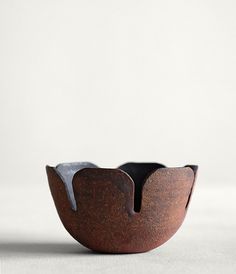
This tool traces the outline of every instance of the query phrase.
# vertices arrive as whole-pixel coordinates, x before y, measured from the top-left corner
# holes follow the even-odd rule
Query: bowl
[[[195,165],[188,165],[183,167],[169,168],[157,163],[127,163],[115,169],[107,168],[101,168],[89,162],[76,162],[74,163],[64,163],[60,164],[55,167],[46,166],[48,180],[52,196],[59,216],[65,228],[73,238],[86,247],[97,252],[112,253],[130,253],[145,252],[160,246],[172,237],[180,227],[186,215],[193,190],[198,167]]]

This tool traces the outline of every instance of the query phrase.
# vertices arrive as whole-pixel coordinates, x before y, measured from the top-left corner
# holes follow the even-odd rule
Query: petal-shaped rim
[[[75,173],[72,181],[73,189],[74,192],[76,197],[77,197],[76,193],[76,189],[80,183],[80,178],[82,178],[87,177],[91,179],[90,181],[92,182],[94,178],[95,183],[97,178],[98,181],[108,181],[116,185],[116,186],[120,191],[121,192],[125,194],[126,199],[125,203],[126,205],[126,209],[129,214],[132,215],[134,214],[133,208],[134,202],[134,195],[135,185],[133,179],[127,173],[122,170],[118,169],[106,168],[92,168],[92,170],[89,168],[85,168]]]
[[[192,187],[189,195],[188,200],[186,204],[186,210],[187,210],[192,197],[192,194],[194,189],[197,176],[198,168],[198,166],[196,165],[187,165],[184,167],[188,167],[192,169],[194,174],[194,179]]]
[[[142,194],[142,196],[144,192],[144,196],[149,187],[148,186],[153,183],[153,178],[155,178],[154,180],[158,187],[158,182],[157,178],[160,177],[158,178],[166,179],[170,174],[168,173],[174,173],[175,177],[177,174],[177,173],[181,172],[181,176],[185,175],[186,177],[191,176],[189,181],[191,182],[190,192],[188,198],[185,208],[187,210],[189,204],[191,199],[192,194],[196,179],[198,167],[197,165],[187,165],[183,167],[175,167],[161,168],[150,173],[148,177],[146,179],[143,185]],[[141,204],[143,207],[143,204],[141,200]]]
[[[122,174],[127,177],[127,181],[132,185],[133,191],[133,197],[132,201],[135,212],[140,212],[141,208],[143,188],[146,183],[150,177],[155,173],[162,172],[161,170],[164,169],[167,171],[169,169],[173,169],[157,163],[141,163],[129,162],[120,166],[117,168],[101,168],[89,162],[75,162],[73,163],[65,163],[59,164],[55,167],[53,167],[56,173],[60,178],[63,183],[64,183],[68,198],[70,202],[72,208],[75,212],[77,209],[76,200],[74,196],[74,182],[80,172],[89,173],[91,168],[94,169],[101,174],[105,174],[108,172],[110,173],[115,172],[116,175],[118,171]],[[143,168],[147,168],[148,172],[142,172],[142,179],[138,182],[129,174],[133,172],[131,172],[126,169],[130,166],[133,167],[142,166]],[[70,174],[69,179],[70,180],[66,180],[62,170],[64,169],[59,167],[67,167],[77,166],[80,167],[77,171],[74,171],[73,175]],[[187,165],[184,167],[179,167],[174,169],[183,169],[190,168],[194,174],[194,178],[196,178],[196,174],[197,172],[198,166],[194,165]],[[187,208],[190,200],[195,180],[194,180],[186,207]]]
[[[139,213],[141,209],[142,191],[143,186],[150,175],[153,172],[161,168],[165,168],[166,167],[162,164],[156,163],[144,163],[146,162],[140,163],[132,162],[128,162],[118,167],[118,169],[120,169],[129,174],[132,179],[134,183],[134,211]]]
[[[70,163],[61,163],[59,164],[54,168],[56,172],[59,176],[63,182],[65,186],[66,190],[72,209],[75,210],[77,209],[76,204],[76,202],[73,189],[73,185],[72,183],[74,175],[81,170],[87,168],[97,168],[99,167],[94,164],[89,162],[74,162]]]

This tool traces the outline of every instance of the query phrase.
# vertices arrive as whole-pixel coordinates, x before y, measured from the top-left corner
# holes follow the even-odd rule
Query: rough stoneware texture
[[[182,223],[186,214],[193,188],[197,170],[197,166],[188,166],[180,168],[167,168],[158,164],[154,164],[151,169],[147,169],[146,177],[142,173],[143,180],[140,193],[136,195],[136,199],[141,201],[139,206],[136,205],[136,212],[134,209],[135,184],[131,176],[135,177],[129,168],[125,173],[124,165],[117,169],[87,168],[81,169],[74,174],[72,182],[76,204],[76,211],[71,207],[71,203],[65,185],[56,168],[46,166],[51,192],[60,218],[67,231],[78,241],[85,246],[96,251],[110,253],[127,253],[144,252],[150,250],[159,246],[168,240],[178,229]],[[131,170],[135,164],[138,169],[144,168],[143,164],[136,164],[132,163]]]

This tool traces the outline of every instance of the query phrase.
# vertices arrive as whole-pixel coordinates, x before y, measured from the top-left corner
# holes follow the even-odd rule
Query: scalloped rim
[[[73,185],[74,180],[81,171],[86,172],[85,170],[94,169],[101,170],[102,172],[107,171],[117,171],[121,172],[127,176],[127,178],[132,182],[135,192],[135,183],[132,177],[125,171],[120,168],[124,166],[129,164],[138,165],[157,165],[157,168],[152,169],[151,171],[147,173],[145,178],[142,183],[142,186],[144,186],[148,178],[155,172],[160,172],[164,169],[173,169],[172,167],[167,167],[161,164],[150,162],[140,162],[142,163],[134,162],[128,162],[116,168],[101,168],[90,162],[69,162],[67,163],[61,163],[53,167],[48,165],[46,166],[54,169],[56,173],[64,184],[67,193],[68,199],[71,205],[72,210],[76,211],[77,207],[75,198],[74,194]],[[175,167],[174,169],[181,169],[190,168],[193,172],[195,182],[198,166],[196,165],[186,165],[183,167]],[[189,201],[185,207],[187,208]],[[68,167],[68,170],[63,168]],[[69,170],[70,167],[74,167],[73,168]],[[191,192],[189,199],[190,200],[191,196]],[[193,184],[194,187],[194,181]]]

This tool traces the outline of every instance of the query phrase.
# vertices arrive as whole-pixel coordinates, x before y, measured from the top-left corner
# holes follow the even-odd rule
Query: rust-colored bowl
[[[153,163],[128,163],[121,166],[116,169],[108,169],[100,168],[88,162],[60,164],[55,167],[46,167],[50,188],[58,213],[63,224],[67,231],[79,242],[90,249],[101,252],[112,253],[127,253],[144,252],[150,250],[159,246],[165,242],[176,232],[183,222],[188,207],[196,176],[197,166],[191,165],[178,168],[167,168],[161,164]]]

